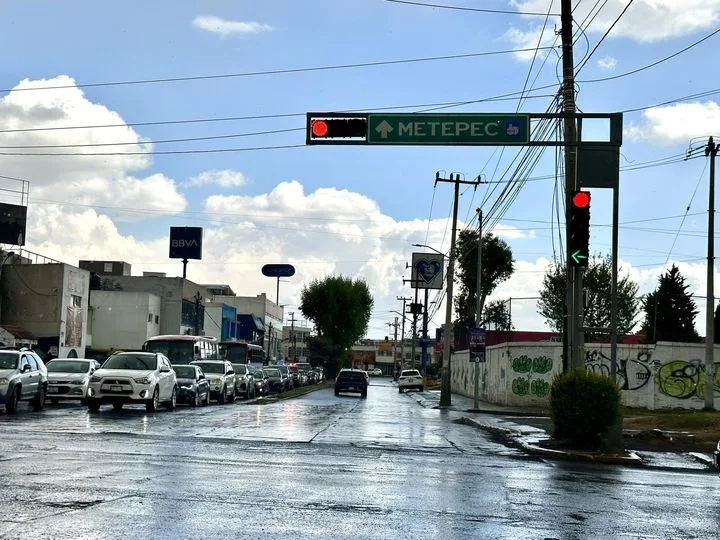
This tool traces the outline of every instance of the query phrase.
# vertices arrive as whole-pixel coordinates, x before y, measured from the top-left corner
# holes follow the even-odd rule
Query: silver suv
[[[44,407],[48,383],[47,370],[41,358],[35,353],[28,349],[0,349],[0,404],[4,403],[6,412],[11,413],[16,411],[20,401],[29,401],[34,411],[40,411]]]

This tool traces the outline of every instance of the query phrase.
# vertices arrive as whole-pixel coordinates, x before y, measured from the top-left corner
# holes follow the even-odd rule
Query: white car
[[[380,368],[376,368],[372,370],[368,373],[372,376],[382,376],[383,374],[381,369]]]
[[[66,358],[52,360],[46,364],[48,375],[48,384],[47,391],[48,397],[54,405],[61,399],[83,400],[86,395],[90,376],[101,366],[98,362],[92,359]]]
[[[176,406],[178,389],[175,372],[166,356],[160,353],[144,352],[119,352],[110,356],[90,378],[86,398],[88,409],[92,412],[97,412],[103,403],[111,403],[117,411],[127,403],[145,404],[147,412],[154,412],[164,402],[171,411]]]
[[[406,390],[412,389],[416,389],[420,391],[424,391],[424,382],[422,376],[418,370],[403,370],[398,380],[398,388],[400,393]]]

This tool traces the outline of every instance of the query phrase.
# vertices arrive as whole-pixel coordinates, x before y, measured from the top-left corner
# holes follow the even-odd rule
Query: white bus
[[[148,339],[143,345],[142,350],[150,352],[156,352],[164,354],[170,361],[174,365],[185,365],[195,360],[215,360],[219,359],[218,347],[218,341],[215,337],[204,336],[182,335],[160,335]]]

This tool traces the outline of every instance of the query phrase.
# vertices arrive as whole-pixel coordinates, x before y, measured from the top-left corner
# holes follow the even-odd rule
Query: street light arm
[[[444,257],[446,255],[445,254],[434,248],[430,246],[423,244],[412,244],[412,246],[417,247],[423,247],[431,250],[438,254],[439,254]]]

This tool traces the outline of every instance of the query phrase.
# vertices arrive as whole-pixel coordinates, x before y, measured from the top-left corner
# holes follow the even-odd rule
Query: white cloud
[[[142,207],[173,213],[184,209],[186,205],[184,197],[176,191],[175,181],[161,174],[154,174],[144,179],[132,173],[144,170],[152,164],[151,153],[153,146],[149,139],[143,137],[126,124],[120,115],[104,106],[88,100],[72,78],[62,75],[54,78],[32,81],[24,80],[0,100],[0,147],[5,147],[2,151],[23,154],[58,154],[54,155],[3,155],[3,175],[30,181],[31,199],[38,201],[68,201],[88,205],[94,204],[133,208]],[[107,128],[59,129],[74,126],[89,126],[93,125],[113,125]],[[67,85],[71,87],[49,91],[25,89]],[[9,181],[3,181],[3,187],[10,188]],[[112,155],[92,155],[97,153],[116,154]],[[14,202],[11,198],[3,197],[8,202]]]
[[[720,0],[635,0],[608,36],[612,38],[625,38],[642,43],[648,43],[690,35],[700,31],[715,28],[720,20]],[[573,12],[574,28],[578,27],[577,21],[592,21],[585,33],[603,34],[627,6],[627,0],[608,0],[596,15],[596,4],[592,2],[578,2]],[[544,20],[544,16],[523,16],[529,22],[526,28],[512,26],[505,36],[508,40],[521,47],[536,47],[540,29]],[[546,13],[548,9],[548,0],[512,0],[511,4],[520,12]],[[560,13],[560,0],[553,0],[552,13]],[[551,17],[548,25],[551,29],[554,22],[559,26],[559,17]],[[532,57],[532,53],[519,53],[519,59],[526,60]],[[555,39],[552,31],[546,30],[551,42]]]
[[[216,185],[222,187],[241,187],[247,184],[247,178],[240,172],[227,169],[223,170],[215,170],[205,171],[189,179],[184,185],[188,187],[197,187],[207,185]]]
[[[540,47],[548,47],[553,46],[556,38],[554,32],[550,29],[546,29],[543,33],[542,26],[532,25],[526,30],[519,29],[515,26],[511,26],[504,34],[504,39],[514,44],[517,49],[531,49],[513,53],[518,60],[529,62],[536,56],[534,50],[537,46],[540,39]],[[538,52],[537,57],[542,58],[550,52],[549,50],[543,50]]]
[[[616,67],[618,62],[616,58],[608,56],[605,56],[597,61],[598,66],[602,69],[608,71],[613,71]]]
[[[218,34],[223,37],[227,37],[236,34],[251,34],[273,30],[273,27],[267,24],[255,22],[236,21],[224,19],[216,16],[211,16],[198,16],[193,21],[193,25],[198,28],[209,32]]]
[[[720,123],[720,106],[711,100],[705,103],[682,103],[661,107],[652,108],[643,112],[643,122],[639,124],[631,124],[625,131],[626,135],[633,141],[647,141],[665,145],[682,143],[686,144],[694,137],[711,135],[715,133]]]

